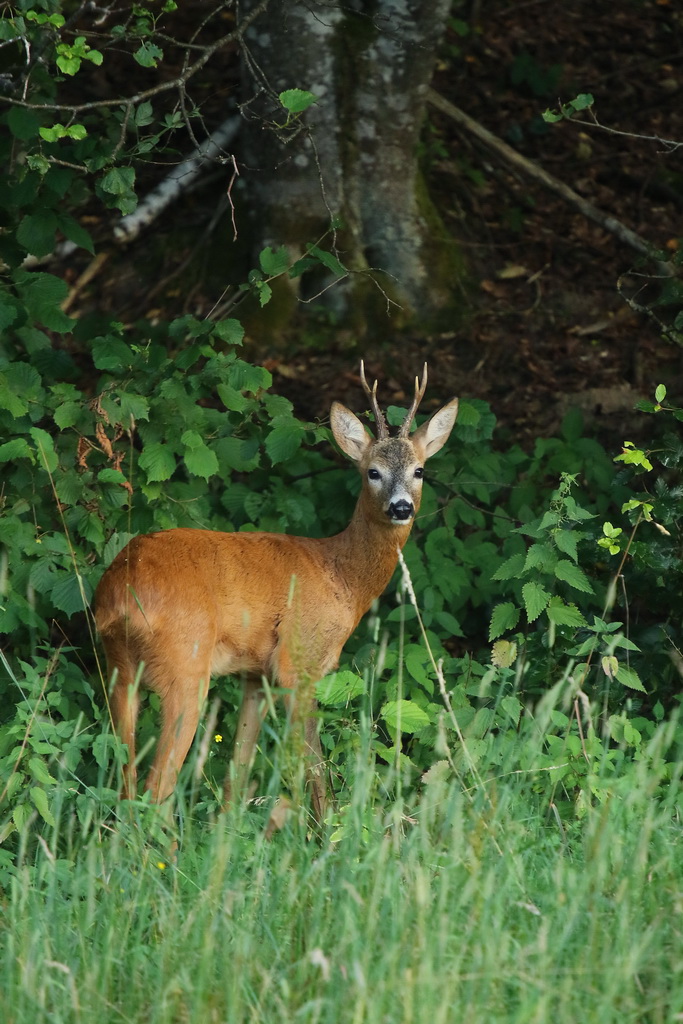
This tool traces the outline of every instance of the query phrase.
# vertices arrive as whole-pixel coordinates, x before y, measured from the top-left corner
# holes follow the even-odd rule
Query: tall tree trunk
[[[288,244],[293,250],[327,232],[334,217],[343,225],[335,237],[341,259],[352,271],[373,271],[382,288],[402,306],[405,317],[430,317],[456,305],[454,282],[459,259],[423,189],[416,156],[425,112],[425,94],[431,78],[437,48],[450,7],[449,0],[358,0],[350,3],[273,1],[247,33],[244,53],[246,130],[241,183],[246,186],[256,245]],[[319,98],[304,116],[304,127],[297,133],[271,127],[286,120],[277,94],[292,87],[308,90]],[[384,306],[384,298],[366,276],[352,275],[344,289],[336,288],[325,294],[344,309],[365,303],[370,294]]]

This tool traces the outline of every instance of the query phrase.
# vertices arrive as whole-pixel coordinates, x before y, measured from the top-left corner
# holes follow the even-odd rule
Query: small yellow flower
[[[156,865],[159,870],[164,870],[166,867],[166,863],[162,861],[158,861]]]
[[[223,738],[221,734],[217,734],[213,737],[216,743],[221,743]]]

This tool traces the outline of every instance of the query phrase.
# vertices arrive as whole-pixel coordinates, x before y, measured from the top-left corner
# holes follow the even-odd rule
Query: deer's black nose
[[[405,521],[410,519],[414,513],[414,507],[412,503],[406,500],[400,500],[390,504],[387,510],[388,516],[395,521]]]

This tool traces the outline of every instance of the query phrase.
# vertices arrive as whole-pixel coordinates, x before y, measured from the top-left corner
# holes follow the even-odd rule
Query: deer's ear
[[[431,416],[428,420],[417,429],[412,436],[412,440],[418,444],[424,446],[425,460],[439,451],[447,441],[456,420],[458,409],[458,399],[454,398]]]
[[[337,443],[343,452],[356,463],[361,461],[372,441],[358,417],[342,404],[336,401],[332,404],[330,417],[332,432]]]

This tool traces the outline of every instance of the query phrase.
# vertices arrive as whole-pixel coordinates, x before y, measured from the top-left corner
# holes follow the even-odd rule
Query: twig
[[[219,158],[224,148],[232,141],[240,126],[240,118],[232,117],[225,121],[210,135],[193,155],[174,167],[166,177],[144,200],[133,213],[123,217],[115,227],[113,233],[118,243],[125,244],[135,239],[142,229],[146,227],[155,219],[193,183],[208,162]]]
[[[172,79],[138,92],[131,96],[91,101],[76,104],[54,103],[32,103],[12,97],[0,96],[0,104],[23,107],[27,109],[68,111],[73,114],[112,107],[128,107],[137,105],[146,100],[169,91],[184,87],[190,79],[202,69],[216,53],[236,41],[240,42],[247,29],[268,7],[270,0],[262,0],[244,16],[235,30],[220,38],[212,44],[202,49],[201,56],[192,64],[186,67],[181,74]]]
[[[562,198],[586,217],[603,227],[638,252],[651,256],[655,247],[614,217],[605,213],[535,163],[522,155],[483,126],[432,89],[427,91],[427,100],[437,109],[475,136],[497,155]],[[674,276],[670,264],[659,262],[658,266],[661,273],[667,276]]]

